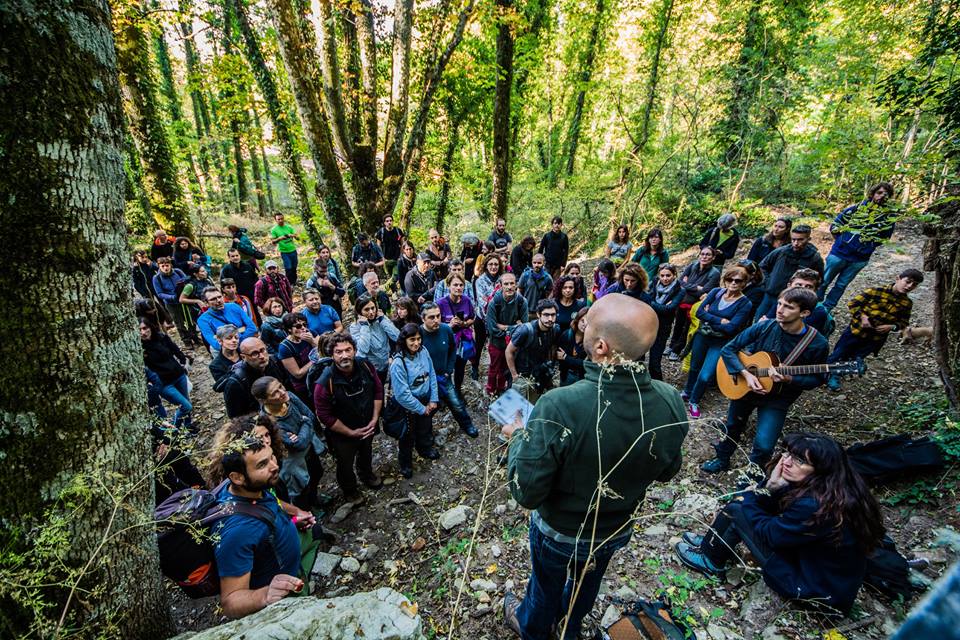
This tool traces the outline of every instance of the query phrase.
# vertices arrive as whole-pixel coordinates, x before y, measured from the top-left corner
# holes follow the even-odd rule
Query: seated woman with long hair
[[[843,448],[834,439],[818,434],[798,433],[785,436],[783,453],[770,462],[767,476],[757,488],[745,492],[722,508],[704,536],[687,532],[674,548],[682,563],[706,575],[722,576],[729,563],[737,557],[737,545],[744,543],[760,566],[765,583],[782,597],[817,606],[829,612],[849,613],[865,575],[867,558],[884,535],[882,515],[878,504],[861,477],[852,467]]]

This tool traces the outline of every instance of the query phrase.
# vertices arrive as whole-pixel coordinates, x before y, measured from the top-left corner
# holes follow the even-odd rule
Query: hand
[[[522,415],[520,411],[517,411],[515,418],[511,423],[502,426],[501,433],[509,440],[517,429],[523,428],[522,419]]]
[[[868,328],[872,328],[872,325],[869,318],[866,314],[861,314],[860,318],[862,326]]]
[[[161,443],[158,447],[155,453],[155,459],[158,461],[162,461],[166,456],[169,451],[169,448],[167,444]]]
[[[764,321],[768,320],[768,317],[765,315],[760,317],[759,321]]]
[[[303,587],[303,581],[293,576],[285,574],[278,574],[272,580],[264,592],[263,599],[263,607],[279,601],[293,591],[299,592]]]
[[[289,437],[291,442],[295,443],[299,441],[299,438],[297,434],[290,434],[290,436]]]
[[[776,368],[773,367],[769,369],[770,378],[777,383],[786,382],[790,381],[791,377],[780,373]]]
[[[373,420],[367,425],[362,428],[354,430],[351,435],[358,439],[364,439],[370,436],[374,433],[377,422],[377,420]]]
[[[775,466],[769,478],[766,483],[766,488],[770,490],[776,490],[786,486],[787,482],[782,476],[783,460],[784,460],[782,456]]]
[[[313,513],[295,507],[295,512],[292,516],[296,518],[296,526],[300,529],[306,529],[316,525],[316,518]]]
[[[728,319],[724,318],[721,321],[721,325],[725,324],[729,324],[730,321]]]
[[[767,393],[760,381],[754,374],[746,370],[740,372],[751,391],[760,394],[765,394]]]
[[[438,407],[438,404],[434,402],[431,402],[427,404],[426,409],[426,414],[429,415],[436,411]]]
[[[451,318],[449,323],[452,329],[457,329],[461,327],[463,323],[464,322],[457,317],[452,317],[454,318]]]
[[[419,296],[421,297],[418,297],[418,304],[422,304],[425,302],[425,298],[423,296]]]
[[[893,330],[895,325],[881,325],[874,328],[879,333],[884,334],[888,333]]]
[[[556,354],[557,360],[562,361],[566,359],[567,355],[565,351],[561,348],[558,348]]]
[[[377,312],[377,319],[385,317],[385,315],[382,309],[378,307]]]

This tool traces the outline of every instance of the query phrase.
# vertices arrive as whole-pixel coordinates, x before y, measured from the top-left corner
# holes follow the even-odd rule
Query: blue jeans
[[[286,275],[292,286],[297,283],[297,278],[298,256],[297,251],[280,253]]]
[[[831,364],[846,360],[855,360],[864,358],[869,355],[876,354],[880,349],[884,343],[859,338],[853,335],[848,326],[841,335],[828,358],[827,362]]]
[[[758,394],[750,393],[740,399],[731,401],[729,407],[725,425],[727,433],[725,438],[715,447],[718,458],[729,461],[746,427],[750,416],[755,409],[757,413],[756,434],[749,460],[763,468],[770,459],[782,431],[788,408],[764,404],[764,398]]]
[[[448,407],[458,425],[462,428],[466,428],[472,425],[472,420],[467,409],[464,398],[458,393],[454,384],[449,376],[437,376],[438,380],[439,400]]]
[[[582,620],[593,607],[607,566],[614,553],[630,541],[630,530],[594,550],[592,569],[583,574],[584,568],[587,563],[591,544],[588,538],[574,545],[557,541],[548,537],[531,521],[529,532],[532,570],[525,596],[517,612],[522,640],[545,640],[550,637],[552,626],[556,624],[558,633],[562,626],[561,621],[565,616],[578,582],[580,587],[563,640],[573,640],[578,637]]]
[[[716,380],[716,368],[722,348],[726,342],[724,338],[711,338],[697,332],[694,337],[692,346],[689,372],[684,389],[688,396],[691,403],[698,404],[706,391]]]
[[[192,409],[192,405],[189,399],[188,384],[187,374],[183,374],[178,379],[171,383],[164,386],[160,392],[161,397],[169,402],[178,405],[178,409],[175,418],[175,425],[179,428],[192,429],[192,423],[191,415]]]
[[[868,261],[854,262],[842,259],[830,253],[826,258],[823,282],[818,292],[818,296],[828,310],[834,310],[848,285],[866,265]],[[834,280],[836,281],[832,289],[827,294],[827,289]]]

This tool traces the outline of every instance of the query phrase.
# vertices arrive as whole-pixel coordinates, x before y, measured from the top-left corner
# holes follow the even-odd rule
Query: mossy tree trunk
[[[947,396],[954,408],[960,408],[960,185],[956,184],[949,188],[941,199],[927,211],[940,217],[939,223],[925,226],[924,233],[929,237],[924,252],[924,270],[934,271],[934,344],[936,357]]]
[[[513,87],[513,72],[514,38],[511,28],[510,17],[514,9],[512,0],[496,0],[495,4],[497,9],[499,23],[497,27],[496,46],[496,76],[493,115],[493,150],[492,215],[496,218],[506,218],[508,202],[511,158],[511,94]]]
[[[141,350],[133,316],[124,215],[123,137],[125,128],[109,7],[106,0],[10,0],[0,4],[0,30],[11,44],[0,55],[0,139],[0,231],[9,239],[0,276],[0,460],[0,542],[5,554],[27,553],[45,527],[61,517],[66,529],[62,568],[54,556],[25,567],[27,572],[41,568],[52,573],[31,594],[52,604],[42,636],[164,638],[174,630],[158,568],[156,540],[152,530],[153,482],[143,474],[152,467]],[[22,625],[39,622],[21,598],[23,585],[5,583],[0,635],[11,638],[38,632]],[[76,495],[73,508],[57,507],[56,497],[79,477],[89,499]],[[89,564],[72,598],[60,581],[62,574]],[[144,86],[129,67],[123,72],[141,96]],[[124,497],[116,510],[105,492]],[[49,539],[39,544],[52,553],[56,547]],[[120,29],[132,29],[121,17]]]
[[[151,212],[158,225],[177,236],[194,237],[190,215],[178,177],[173,154],[166,130],[162,122],[157,93],[157,84],[151,64],[150,40],[145,28],[143,6],[135,0],[117,0],[114,9],[114,26],[116,41],[116,51],[121,83],[123,88],[128,125],[141,158],[145,189],[151,201]]]

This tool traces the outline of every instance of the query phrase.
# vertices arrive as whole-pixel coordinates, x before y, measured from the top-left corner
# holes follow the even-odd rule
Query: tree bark
[[[451,117],[450,129],[441,167],[440,187],[437,204],[435,225],[438,231],[442,233],[448,206],[454,157],[459,144],[459,132],[463,119],[462,113],[452,113],[452,109],[448,107],[448,112]]]
[[[255,33],[252,28],[243,0],[233,0],[236,14],[244,42],[247,58],[260,91],[264,98],[273,126],[274,138],[279,147],[282,161],[298,213],[314,247],[323,246],[323,238],[317,229],[312,215],[305,176],[295,144],[294,137],[287,121],[287,113],[280,100],[277,85],[267,65]]]
[[[0,272],[0,359],[0,482],[7,490],[0,492],[0,543],[7,554],[27,553],[27,571],[51,571],[41,586],[20,593],[53,604],[53,620],[32,620],[35,610],[16,594],[22,585],[5,584],[4,613],[4,633],[14,638],[38,633],[87,636],[109,633],[124,638],[165,638],[174,630],[161,580],[152,526],[153,482],[144,475],[152,467],[141,350],[132,312],[124,205],[123,147],[124,121],[109,7],[105,0],[11,0],[0,5],[0,29],[9,43],[0,59],[0,139],[5,140],[0,165],[0,227],[18,239],[6,247],[7,264]],[[64,555],[39,559],[28,552],[35,544],[48,553],[57,551],[56,543],[37,536],[61,516],[66,524]],[[128,14],[118,13],[118,29],[125,35],[125,54],[149,52],[148,43]],[[144,92],[154,88],[129,62],[122,73],[136,92],[138,124],[143,124]],[[77,496],[71,510],[55,500],[75,480],[89,492],[89,499]],[[59,582],[63,572],[88,565],[72,598]],[[124,496],[121,507],[115,510],[105,491]],[[190,231],[188,223],[171,226],[171,230]],[[140,145],[153,140],[140,129]]]
[[[261,132],[258,141],[258,152],[262,162],[268,207],[271,211],[275,211],[274,197],[272,187],[271,171],[269,162],[263,137],[263,129],[258,110],[255,107],[252,111],[256,129]],[[297,155],[297,162],[299,166],[299,155]],[[309,200],[308,202],[308,211],[309,209]]]
[[[261,169],[257,138],[260,134],[259,129],[254,130],[251,126],[249,115],[248,114],[245,128],[246,132],[245,140],[248,154],[250,158],[251,171],[253,178],[258,212],[261,217],[267,217],[267,207],[265,189]]]
[[[508,203],[511,157],[511,94],[513,83],[513,66],[514,40],[507,14],[513,12],[513,0],[496,0],[499,23],[497,27],[496,48],[496,60],[497,76],[495,86],[493,117],[493,154],[492,215],[496,218],[506,218]]]
[[[601,28],[605,15],[605,0],[596,0],[595,10],[582,67],[577,78],[578,89],[573,112],[567,138],[566,174],[571,177],[574,172],[576,154],[579,142],[583,112],[588,86],[591,80],[601,33]]]
[[[143,9],[136,1],[118,7],[115,26],[117,60],[129,127],[143,164],[144,188],[151,200],[151,212],[158,225],[177,236],[194,237],[190,216],[178,178],[170,143],[162,122],[158,105],[156,81],[150,63],[150,43],[143,24]]]
[[[947,397],[954,408],[960,408],[960,187],[949,187],[941,200],[933,205],[926,213],[938,216],[940,221],[935,225],[925,225],[924,233],[928,238],[924,251],[924,270],[934,272],[934,349],[941,379],[944,385]]]

